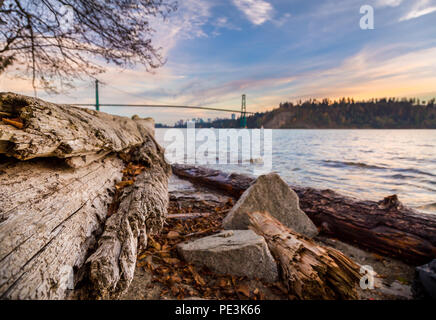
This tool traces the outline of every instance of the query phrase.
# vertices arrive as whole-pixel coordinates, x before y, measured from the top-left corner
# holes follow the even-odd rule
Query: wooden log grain
[[[386,198],[378,202],[372,201],[361,201],[353,198],[340,195],[330,190],[320,190],[295,186],[290,187],[298,194],[301,208],[317,226],[323,234],[357,246],[372,252],[394,257],[410,264],[419,265],[429,262],[436,257],[436,215],[417,212],[410,208],[403,206],[395,195]],[[173,172],[178,176],[199,184],[221,191],[238,198],[256,178],[240,174],[230,174],[202,167],[195,167],[184,165],[173,165]]]
[[[155,140],[151,131],[141,122],[137,122],[144,142],[122,157],[130,161],[138,162],[146,166],[145,170],[136,177],[133,185],[125,187],[119,201],[119,205],[117,211],[107,219],[102,236],[100,237],[96,251],[87,259],[86,266],[89,282],[87,296],[92,298],[105,299],[117,298],[127,290],[133,278],[136,264],[137,252],[138,247],[144,249],[147,245],[147,234],[156,234],[162,229],[167,213],[169,200],[168,191],[168,181],[171,174],[171,168],[164,158],[164,150]]]
[[[360,281],[359,266],[351,260],[335,249],[317,244],[316,242],[297,233],[282,224],[268,213],[252,212],[249,216],[251,230],[264,237],[272,254],[277,262],[280,269],[282,279],[287,286],[289,293],[299,299],[305,300],[312,299],[320,300],[343,299],[357,299],[357,295],[356,288]]]
[[[146,248],[147,233],[156,233],[162,226],[166,215],[169,200],[167,192],[168,182],[168,175],[161,166],[154,166],[137,176],[134,185],[124,188],[117,212],[109,217],[106,223],[104,232],[99,240],[97,250],[86,260],[89,267],[89,278],[92,284],[92,296],[104,299],[119,297],[129,286],[133,278],[136,264],[137,251],[138,247]]]
[[[11,93],[0,93],[0,111],[20,120],[24,127],[20,129],[10,124],[0,124],[0,140],[1,144],[0,153],[22,160],[26,160],[38,157],[53,157],[64,158],[85,156],[91,154],[107,151],[119,152],[143,143],[143,138],[135,120],[88,109],[65,105],[58,105],[34,98]]]
[[[1,117],[8,117],[24,124],[22,129],[8,121],[0,127],[0,299],[62,299],[70,296],[99,298],[114,297],[128,286],[132,278],[136,260],[137,244],[145,245],[147,234],[159,231],[167,214],[168,198],[167,184],[172,169],[164,160],[164,153],[153,137],[152,121],[138,118],[131,119],[73,107],[53,104],[36,99],[9,93],[0,93],[0,103]],[[113,205],[116,186],[121,179],[126,162],[139,162],[144,170],[131,185],[124,190],[117,210],[108,219],[109,207]]]
[[[36,159],[25,162],[2,158],[0,169],[0,244],[0,298],[5,299],[64,299],[72,285],[67,282],[74,272],[84,264],[88,252],[93,246],[104,222],[114,185],[114,181],[121,179],[123,164],[120,159],[112,156],[90,164],[87,168],[74,169],[55,159]]]

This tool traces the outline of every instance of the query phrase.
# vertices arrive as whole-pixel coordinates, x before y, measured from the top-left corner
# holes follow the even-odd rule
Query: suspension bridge
[[[169,108],[188,109],[192,109],[213,111],[228,112],[237,114],[238,112],[240,115],[240,126],[244,129],[247,125],[247,114],[250,115],[255,113],[253,112],[247,112],[246,107],[246,96],[244,93],[242,96],[241,109],[239,110],[208,107],[196,106],[175,105],[153,104],[134,104],[104,103],[100,103],[99,94],[99,80],[95,80],[95,103],[84,104],[82,103],[70,104],[68,105],[80,106],[95,107],[96,110],[99,111],[101,107],[135,107],[158,108]]]

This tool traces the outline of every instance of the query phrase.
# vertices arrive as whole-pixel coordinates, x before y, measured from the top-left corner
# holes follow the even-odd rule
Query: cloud
[[[151,19],[150,24],[156,31],[153,38],[157,45],[163,48],[165,56],[181,40],[199,38],[208,36],[203,29],[204,25],[206,25],[211,17],[211,9],[213,5],[211,2],[205,1],[185,0],[179,3],[178,10],[168,19],[164,21],[159,18]]]
[[[281,27],[291,19],[292,15],[289,13],[285,13],[279,18],[274,20],[273,22],[277,27]]]
[[[376,6],[379,7],[396,7],[400,5],[403,1],[404,0],[377,0],[376,2]]]
[[[273,6],[269,3],[265,1],[261,0],[233,0],[233,2],[238,9],[244,13],[250,22],[256,25],[260,25],[272,18],[274,11]]]
[[[241,31],[241,28],[237,26],[231,22],[229,20],[227,17],[218,17],[210,24],[216,28],[212,31],[212,35],[218,35],[220,34],[219,30],[222,29],[232,30],[237,31]]]
[[[411,96],[418,96],[428,92],[434,92],[434,84],[436,80],[436,64],[434,60],[436,53],[436,47],[407,52],[392,54],[401,50],[401,46],[393,46],[380,49],[367,48],[344,60],[340,66],[316,72],[311,72],[299,75],[296,80],[298,84],[293,93],[298,93],[298,97],[310,96],[318,98],[325,97],[336,98],[344,96],[359,98],[383,97],[392,96],[398,97]]]
[[[431,13],[436,12],[436,5],[435,1],[431,0],[420,0],[414,5],[408,13],[399,19],[399,21],[405,21],[417,18]]]

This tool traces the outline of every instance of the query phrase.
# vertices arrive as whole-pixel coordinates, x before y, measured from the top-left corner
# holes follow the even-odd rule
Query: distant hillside
[[[349,128],[406,129],[436,129],[436,104],[434,99],[427,102],[416,99],[373,99],[369,101],[356,101],[344,98],[338,101],[332,101],[325,99],[321,101],[311,100],[294,104],[289,102],[281,103],[278,108],[269,112],[255,114],[247,118],[247,127],[252,128],[258,128],[262,126],[266,128]],[[234,128],[239,128],[239,120],[222,119],[207,123],[197,123],[197,127]]]

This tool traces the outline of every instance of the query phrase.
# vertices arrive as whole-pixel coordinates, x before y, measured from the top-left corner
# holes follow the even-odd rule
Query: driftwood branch
[[[422,264],[432,260],[436,257],[436,216],[417,212],[402,205],[396,196],[390,196],[379,202],[369,201],[361,201],[340,195],[330,190],[321,190],[291,186],[294,191],[298,194],[301,208],[318,227],[322,233],[346,242],[353,244],[370,251],[397,258],[412,264]],[[230,174],[206,168],[181,165],[173,165],[173,173],[180,177],[205,186],[219,190],[233,196],[238,197],[251,185],[255,178],[239,174]]]
[[[254,212],[249,215],[250,223],[250,228],[258,234],[264,237],[281,270],[282,279],[287,286],[289,293],[299,299],[357,299],[356,287],[360,278],[358,265],[338,251],[332,248],[322,246],[284,226],[277,220],[267,213]]]
[[[145,171],[137,177],[134,185],[125,189],[117,212],[108,218],[104,232],[99,241],[97,250],[88,258],[89,270],[89,277],[92,283],[92,295],[102,298],[116,298],[126,290],[133,278],[136,263],[137,251],[138,246],[143,248],[147,246],[146,238],[148,233],[159,231],[165,219],[169,199],[167,193],[168,175],[159,165]]]

